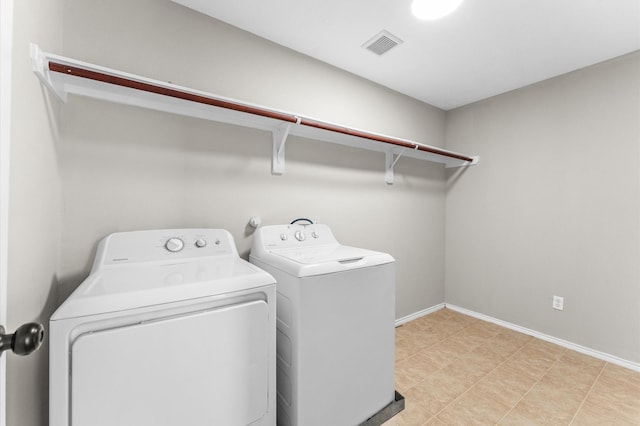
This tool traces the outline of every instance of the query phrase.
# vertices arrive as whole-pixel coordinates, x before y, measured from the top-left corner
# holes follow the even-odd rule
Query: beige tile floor
[[[405,410],[386,422],[384,426],[466,425],[640,425],[640,373],[596,359],[520,333],[446,309],[444,309],[402,325],[396,329],[396,388],[405,398]]]

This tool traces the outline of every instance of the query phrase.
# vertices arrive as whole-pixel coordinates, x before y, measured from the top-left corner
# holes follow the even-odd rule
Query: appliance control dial
[[[175,237],[168,239],[165,244],[165,247],[168,251],[173,252],[177,252],[181,251],[184,247],[184,243],[182,239]]]
[[[306,238],[305,234],[301,231],[296,231],[295,234],[295,238],[299,241],[304,241]]]
[[[314,231],[312,233],[312,237],[315,239],[319,238],[319,236],[318,232]]]
[[[207,246],[207,242],[206,240],[202,238],[198,238],[195,242],[195,246],[199,248],[203,248]]]
[[[281,235],[280,233],[280,238],[282,241],[286,241],[288,239],[288,235],[286,233],[282,233]]]

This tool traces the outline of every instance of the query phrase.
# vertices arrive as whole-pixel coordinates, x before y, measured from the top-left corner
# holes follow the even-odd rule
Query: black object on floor
[[[397,414],[405,408],[405,399],[399,392],[395,391],[395,396],[394,400],[374,415],[358,426],[379,426]]]

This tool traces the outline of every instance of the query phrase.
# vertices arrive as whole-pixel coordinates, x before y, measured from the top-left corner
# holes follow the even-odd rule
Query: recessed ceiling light
[[[425,20],[433,20],[441,18],[451,13],[461,4],[463,0],[413,0],[411,8],[413,13],[417,18]]]

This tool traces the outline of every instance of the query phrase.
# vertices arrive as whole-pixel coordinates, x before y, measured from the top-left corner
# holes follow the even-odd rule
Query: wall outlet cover
[[[559,310],[563,310],[563,304],[564,300],[563,297],[557,296],[553,296],[553,300],[552,307],[555,309]]]

